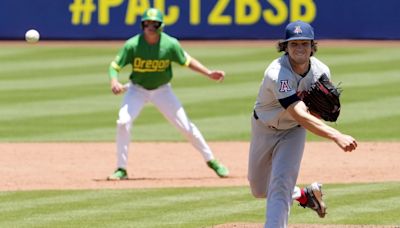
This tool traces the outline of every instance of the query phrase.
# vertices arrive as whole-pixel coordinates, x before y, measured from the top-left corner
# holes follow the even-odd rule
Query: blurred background
[[[342,0],[199,0],[59,0],[20,0],[16,1],[4,0],[0,2],[0,39],[20,40],[28,29],[33,28],[39,30],[44,40],[83,40],[113,40],[125,39],[140,31],[140,17],[146,8],[157,7],[165,13],[166,32],[180,39],[281,39],[283,30],[286,24],[292,21],[301,20],[312,24],[317,33],[317,39],[400,39],[399,26],[400,1],[394,0],[354,0],[350,1]]]
[[[0,141],[113,141],[115,136],[115,122],[122,97],[111,95],[107,71],[109,64],[127,39],[140,32],[140,15],[149,7],[158,7],[165,13],[165,32],[180,39],[185,50],[205,64],[208,68],[226,70],[227,76],[224,83],[215,83],[185,68],[175,65],[172,84],[190,117],[199,127],[208,141],[249,141],[250,121],[253,106],[264,71],[268,64],[280,55],[275,48],[276,41],[283,38],[286,24],[299,19],[308,22],[314,27],[319,47],[316,56],[330,66],[333,80],[343,88],[342,100],[343,108],[339,120],[332,126],[354,136],[359,140],[400,140],[400,94],[398,87],[400,80],[400,19],[400,1],[394,0],[285,0],[186,0],[57,0],[13,1],[0,1]],[[140,141],[185,141],[180,135],[161,115],[153,106],[149,105],[137,119],[132,137]],[[41,40],[34,44],[27,44],[24,39],[25,32],[33,28],[40,32]],[[120,76],[120,81],[127,82],[131,68],[126,66]],[[324,140],[309,133],[309,140]]]

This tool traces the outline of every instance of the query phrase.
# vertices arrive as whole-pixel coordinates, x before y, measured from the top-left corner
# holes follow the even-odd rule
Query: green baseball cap
[[[163,15],[160,10],[159,10],[155,8],[148,8],[144,13],[141,19],[142,23],[144,21],[150,20],[153,21],[157,21],[163,23]]]

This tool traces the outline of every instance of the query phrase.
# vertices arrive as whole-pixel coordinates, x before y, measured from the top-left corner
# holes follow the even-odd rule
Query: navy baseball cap
[[[293,40],[314,40],[314,31],[311,25],[302,21],[298,20],[287,25],[285,31],[285,38],[286,39],[281,42],[285,42]]]

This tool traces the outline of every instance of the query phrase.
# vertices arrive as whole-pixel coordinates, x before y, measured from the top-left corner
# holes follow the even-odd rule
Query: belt
[[[254,109],[253,112],[253,116],[257,121],[259,118],[256,112],[255,111]],[[274,129],[278,129],[276,127],[272,126],[268,126],[268,128]],[[297,125],[297,127],[301,127],[301,125]]]
[[[253,116],[255,119],[256,120],[260,119],[259,118],[255,110],[253,110]],[[271,126],[266,126],[271,129],[277,130],[275,127]]]
[[[253,116],[257,121],[259,118],[256,113],[254,109],[253,112]]]

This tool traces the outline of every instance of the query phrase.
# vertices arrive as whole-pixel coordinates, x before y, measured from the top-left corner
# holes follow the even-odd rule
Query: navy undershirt
[[[281,99],[279,99],[279,103],[286,109],[292,104],[300,100],[300,98],[296,95],[298,94],[292,94],[294,95]]]

